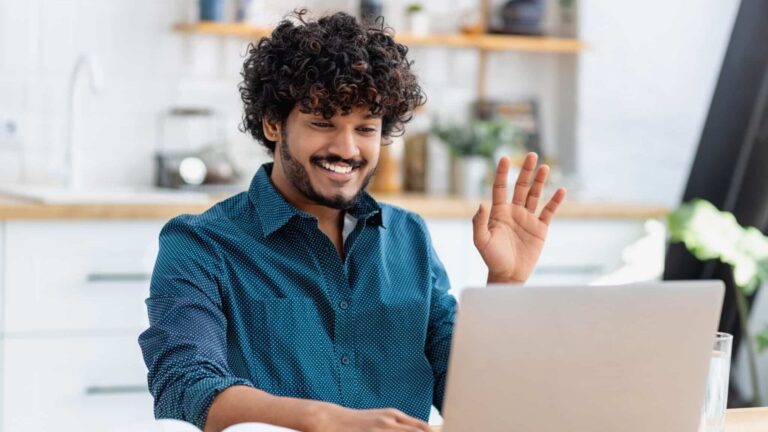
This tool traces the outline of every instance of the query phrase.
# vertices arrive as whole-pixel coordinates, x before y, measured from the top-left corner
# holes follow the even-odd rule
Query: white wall
[[[52,168],[60,166],[64,158],[66,99],[69,74],[78,54],[91,52],[104,68],[104,88],[100,95],[91,95],[85,88],[81,94],[83,119],[78,140],[85,154],[84,180],[86,185],[151,184],[153,180],[153,153],[155,148],[158,118],[169,107],[186,104],[212,106],[225,113],[227,132],[247,178],[267,157],[258,145],[237,130],[242,108],[237,87],[246,40],[174,33],[171,29],[172,23],[192,20],[197,0],[0,0],[0,118],[13,118],[20,125],[20,138],[17,142],[0,146],[0,182],[55,183]],[[573,114],[558,112],[558,55],[550,54],[493,53],[489,65],[489,89],[495,96],[510,98],[535,95],[541,98],[545,150],[557,150],[559,118]],[[476,96],[477,51],[414,47],[411,53],[429,98],[429,107],[451,118],[464,118],[468,105]],[[461,15],[477,6],[476,0],[460,0],[452,2],[427,2],[436,31],[453,31]],[[299,5],[306,5],[316,11],[340,9],[356,12],[357,0],[319,1],[264,2],[275,18]],[[385,14],[394,29],[403,28],[402,12],[408,1],[385,1]],[[429,115],[424,115],[412,125],[411,131],[426,128]]]
[[[580,0],[580,35],[591,47],[581,55],[578,86],[579,165],[584,196],[625,201],[649,202],[676,205],[681,197],[710,103],[739,2],[735,0],[656,0],[630,1]]]

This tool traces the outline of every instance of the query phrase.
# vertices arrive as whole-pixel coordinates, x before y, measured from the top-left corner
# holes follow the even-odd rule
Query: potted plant
[[[753,294],[758,286],[768,281],[768,238],[754,227],[742,227],[731,213],[720,210],[706,200],[696,199],[682,205],[668,216],[668,224],[671,242],[682,242],[690,253],[698,259],[703,261],[716,259],[731,267],[736,288],[735,297],[740,327],[749,358],[749,370],[753,393],[752,406],[762,406],[757,365],[757,354],[768,349],[768,326],[754,336],[748,324],[749,310],[747,297]]]
[[[424,7],[421,3],[411,3],[406,8],[407,27],[409,32],[416,35],[425,35],[429,33],[430,21],[429,16]]]
[[[488,181],[488,174],[492,169],[493,156],[496,149],[500,146],[514,141],[515,135],[515,130],[509,123],[497,120],[473,120],[467,125],[455,125],[443,126],[438,119],[434,119],[431,133],[446,144],[454,160],[453,169],[453,179],[454,191],[465,198],[474,199],[482,196]]]

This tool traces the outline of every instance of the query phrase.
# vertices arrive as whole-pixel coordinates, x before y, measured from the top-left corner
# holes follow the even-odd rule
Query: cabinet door
[[[6,269],[5,271],[6,259],[5,253],[6,249],[5,237],[6,225],[5,221],[0,220],[0,339],[5,330],[5,319],[4,315],[5,311],[5,303],[4,288]],[[0,347],[0,368],[2,365],[2,350]],[[0,417],[2,414],[0,411]]]
[[[95,329],[100,330],[137,328],[146,326],[146,311],[143,301],[148,295],[149,279],[157,252],[157,237],[164,222],[160,221],[12,221],[6,223],[5,298],[4,312],[5,333]]]
[[[445,268],[451,283],[451,292],[457,294],[460,290],[469,286],[484,286],[487,275],[486,268],[482,259],[474,246],[472,238],[472,223],[468,220],[440,219],[442,220],[430,220],[426,221],[432,240],[433,246]]]
[[[155,430],[153,415],[153,402],[146,385],[146,371],[137,341],[138,333],[119,336],[101,337],[4,337],[4,363],[2,373],[2,432],[22,431],[120,431]]]
[[[625,249],[648,236],[644,220],[584,220],[564,219],[554,221],[551,225],[542,255],[531,279],[532,283],[586,284],[595,282],[601,278],[618,270],[626,265],[624,254]],[[654,246],[663,254],[664,240],[662,237],[660,243]],[[646,259],[658,259],[658,253],[651,253]],[[637,282],[629,280],[625,282]]]
[[[551,225],[542,255],[528,282],[529,285],[556,284],[587,284],[607,280],[613,283],[625,283],[658,278],[662,269],[665,246],[665,235],[663,225],[657,221],[652,221],[654,229],[650,233],[647,227],[649,222],[638,219],[617,220],[557,219]],[[472,241],[472,225],[470,220],[428,220],[427,222],[435,248],[445,266],[451,282],[454,295],[458,296],[463,288],[485,286],[487,269]],[[633,258],[644,267],[642,272],[626,272],[619,277],[606,278],[611,275],[617,275],[627,269],[626,250],[639,242],[643,243]]]

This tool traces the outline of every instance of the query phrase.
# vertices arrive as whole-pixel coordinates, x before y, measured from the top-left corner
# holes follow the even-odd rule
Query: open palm
[[[549,225],[559,206],[565,198],[565,189],[559,187],[537,217],[536,213],[543,187],[549,173],[549,166],[543,165],[536,170],[537,157],[536,153],[529,153],[526,157],[515,185],[512,201],[507,203],[507,181],[510,165],[510,158],[502,157],[498,165],[493,186],[492,205],[490,209],[482,204],[473,219],[473,241],[488,268],[488,283],[505,282],[521,283],[527,280],[540,256],[547,234]]]

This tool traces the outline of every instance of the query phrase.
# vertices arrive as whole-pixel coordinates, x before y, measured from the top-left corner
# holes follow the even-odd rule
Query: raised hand
[[[549,225],[559,206],[565,198],[566,192],[564,188],[558,188],[537,217],[536,213],[543,187],[549,174],[549,167],[543,164],[536,170],[537,158],[536,153],[527,153],[515,186],[512,201],[507,203],[507,180],[511,161],[506,156],[501,158],[498,165],[493,186],[492,203],[490,210],[483,203],[473,218],[473,241],[488,268],[488,283],[521,283],[527,280],[540,256],[547,234]]]

